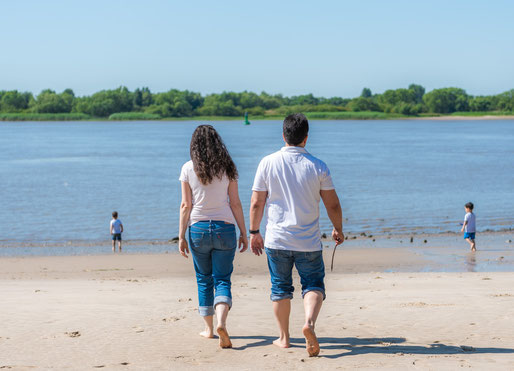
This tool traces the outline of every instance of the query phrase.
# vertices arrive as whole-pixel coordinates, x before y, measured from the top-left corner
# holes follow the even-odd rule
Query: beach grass
[[[119,121],[134,120],[159,120],[163,118],[160,115],[156,114],[147,113],[141,112],[121,112],[119,113],[115,113],[110,115],[108,119],[111,120]]]
[[[240,116],[200,116],[178,117],[161,117],[160,115],[141,112],[122,112],[111,114],[108,118],[100,117],[96,117],[81,113],[0,113],[0,121],[103,121],[107,120],[114,121],[143,121],[148,120],[159,121],[194,121],[199,122],[222,121],[229,121],[242,122],[245,120]],[[416,116],[405,115],[394,113],[388,113],[373,111],[340,111],[336,112],[304,112],[308,119],[321,120],[379,120],[402,119],[427,118],[456,117],[460,116],[477,118],[491,116],[499,117],[504,116],[509,118],[514,115],[514,112],[506,111],[468,112],[456,112],[449,114],[422,113]],[[261,120],[283,120],[284,115],[273,113],[251,116],[249,118],[250,122]]]
[[[514,115],[514,112],[508,111],[473,111],[471,112],[455,112],[450,115],[455,116],[469,116],[473,117],[488,116],[509,116]]]
[[[0,121],[67,121],[90,120],[95,120],[92,116],[82,113],[0,113]]]

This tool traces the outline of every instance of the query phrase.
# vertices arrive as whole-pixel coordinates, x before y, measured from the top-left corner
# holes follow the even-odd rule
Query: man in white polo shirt
[[[305,148],[308,136],[308,119],[302,114],[294,114],[286,117],[283,123],[283,138],[286,144],[281,150],[262,159],[258,167],[253,186],[250,213],[251,250],[258,256],[266,252],[272,285],[271,296],[275,316],[279,325],[280,337],[272,343],[284,349],[290,347],[289,328],[290,302],[293,296],[292,269],[294,264],[301,278],[305,315],[305,324],[303,328],[307,350],[310,356],[319,355],[319,345],[314,331],[315,323],[325,297],[324,277],[325,273],[322,252],[321,235],[319,227],[319,202],[322,198],[333,227],[332,236],[337,245],[343,243],[344,239],[342,228],[342,213],[338,197],[335,191],[328,168],[324,162],[311,155]],[[267,226],[264,242],[259,230],[264,210],[267,206]]]

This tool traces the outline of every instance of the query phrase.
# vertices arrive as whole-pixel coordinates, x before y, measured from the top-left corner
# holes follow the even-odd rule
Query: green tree
[[[363,87],[360,97],[365,98],[370,98],[372,97],[372,93],[371,89],[365,87],[364,89]]]
[[[35,102],[32,108],[33,111],[39,113],[68,113],[72,111],[73,102],[74,98],[74,92],[70,89],[65,90],[62,94],[57,94],[54,90],[46,89],[41,92],[37,97]]]
[[[5,91],[1,92],[0,107],[0,111],[10,113],[20,112],[27,109],[33,100],[32,94],[27,92],[21,93],[16,90],[11,91]]]
[[[415,84],[410,84],[408,88],[409,90],[413,92],[415,101],[415,103],[422,103],[423,101],[423,97],[425,93],[425,89],[423,86]]]
[[[348,105],[351,111],[359,112],[362,111],[381,111],[380,107],[373,99],[369,98],[359,97],[360,98],[355,98],[350,101]]]
[[[463,89],[457,88],[444,88],[433,90],[423,96],[423,100],[430,112],[439,113],[450,113],[460,111],[466,111],[469,109],[469,105],[468,101],[469,97]]]
[[[514,89],[511,90],[498,95],[497,98],[497,102],[496,109],[502,111],[514,111]]]

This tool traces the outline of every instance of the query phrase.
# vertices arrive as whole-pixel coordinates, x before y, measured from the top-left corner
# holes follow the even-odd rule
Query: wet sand
[[[148,369],[256,370],[284,368],[306,370],[349,369],[449,369],[473,367],[481,369],[510,369],[514,363],[514,335],[511,330],[514,317],[514,272],[465,273],[411,272],[427,265],[427,257],[404,247],[378,248],[347,248],[337,250],[334,273],[329,271],[331,250],[325,250],[327,298],[322,309],[316,330],[321,346],[320,357],[307,357],[301,330],[303,323],[302,301],[297,293],[292,303],[291,349],[279,349],[271,344],[277,333],[269,299],[270,284],[265,258],[246,253],[236,255],[233,285],[234,306],[229,316],[228,327],[234,348],[220,350],[216,339],[201,339],[202,321],[197,312],[196,287],[191,259],[186,260],[177,254],[125,254],[119,255],[0,258],[0,294],[2,298],[0,309],[0,367],[16,369]],[[299,279],[295,274],[296,293],[300,292]]]

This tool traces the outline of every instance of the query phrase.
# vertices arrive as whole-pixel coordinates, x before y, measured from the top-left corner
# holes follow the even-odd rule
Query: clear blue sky
[[[444,0],[290,1],[172,1],[148,0],[142,1],[2,0],[0,4],[0,90],[15,89],[37,93],[46,88],[61,90],[70,87],[79,95],[124,85],[132,89],[146,85],[153,91],[164,91],[172,88],[187,89],[203,93],[245,90],[293,95],[311,92],[319,96],[357,96],[365,85],[377,93],[389,88],[405,87],[413,81],[429,89],[458,85],[474,95],[499,93],[514,87],[514,2],[509,0],[482,1],[470,0]]]

